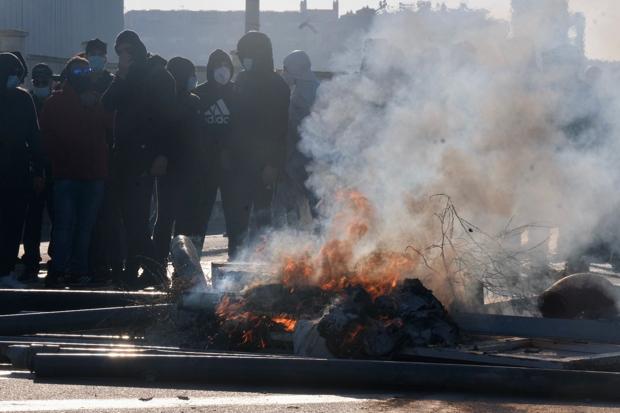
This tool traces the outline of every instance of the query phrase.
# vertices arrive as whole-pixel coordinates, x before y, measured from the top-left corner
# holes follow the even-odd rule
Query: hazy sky
[[[587,52],[590,58],[609,60],[620,60],[620,37],[617,33],[617,26],[620,21],[620,0],[569,0],[572,8],[576,11],[584,12],[587,18],[588,26],[586,36]],[[244,8],[245,0],[125,0],[126,9],[178,9],[201,10],[239,10]],[[455,7],[464,2],[473,8],[487,8],[495,17],[508,18],[510,13],[510,0],[443,0],[447,5]],[[261,7],[265,10],[297,10],[299,6],[299,0],[261,0]],[[341,13],[367,6],[374,6],[378,5],[378,0],[340,0]],[[332,0],[309,0],[309,8],[331,8]],[[415,0],[388,0],[389,4],[396,5],[400,2],[407,3],[415,3]]]

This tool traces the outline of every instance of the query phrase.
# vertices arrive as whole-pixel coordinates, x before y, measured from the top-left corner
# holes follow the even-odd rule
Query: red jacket
[[[71,86],[65,85],[62,90],[54,93],[46,102],[43,108],[40,121],[43,138],[43,144],[52,166],[52,172],[54,179],[88,180],[97,180],[106,178],[108,174],[108,147],[106,141],[106,131],[112,127],[112,116],[104,110],[102,105],[98,103],[90,107],[85,106],[78,95]]]

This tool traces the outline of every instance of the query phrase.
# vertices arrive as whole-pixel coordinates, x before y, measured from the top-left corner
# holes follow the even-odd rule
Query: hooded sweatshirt
[[[201,135],[200,98],[187,88],[188,80],[195,75],[195,67],[192,62],[184,58],[174,57],[168,64],[167,69],[172,74],[177,86],[177,92],[174,118],[171,124],[170,136],[169,165],[169,175],[180,179],[179,183],[195,179],[200,180],[204,175],[204,162],[206,155],[206,148]]]
[[[149,56],[144,45],[136,33],[127,30],[118,35],[116,47],[122,44],[131,44],[133,62],[125,79],[116,76],[102,98],[105,109],[115,113],[114,133],[115,157],[115,165],[121,175],[141,176],[150,172],[150,168],[155,158],[161,155],[166,156],[169,148],[167,132],[174,117],[174,106],[176,101],[175,82],[172,76],[164,67],[165,60],[157,56]]]
[[[308,55],[304,52],[298,50],[293,52],[286,57],[284,61],[284,77],[291,87],[291,100],[289,112],[288,152],[287,157],[287,170],[290,176],[296,180],[296,182],[302,183],[308,178],[305,169],[309,159],[301,152],[298,146],[301,140],[300,128],[304,119],[310,115],[312,107],[315,101],[319,82],[311,69],[311,61]]]
[[[7,79],[11,75],[20,75],[25,71],[17,57],[9,53],[0,53],[0,188],[26,189],[31,187],[31,175],[42,176],[42,160],[39,136],[39,129],[36,111],[32,98],[28,92],[20,88],[10,90],[6,88]]]
[[[215,79],[214,71],[223,65],[229,68],[231,76],[234,72],[232,61],[227,53],[219,49],[210,55],[207,67],[207,82],[198,86],[195,92],[200,98],[200,106],[203,129],[202,138],[207,142],[210,162],[218,162],[225,167],[230,167],[222,157],[224,153],[236,159],[239,151],[234,144],[232,135],[234,126],[237,120],[239,109],[239,98],[234,84],[231,80],[225,85],[218,83]]]
[[[274,72],[273,55],[271,41],[265,34],[258,32],[249,32],[238,42],[238,53],[242,62],[251,59],[252,65],[240,74],[237,79],[240,102],[240,108],[239,121],[235,130],[235,139],[241,150],[247,165],[258,171],[268,165],[279,170],[283,170],[285,165],[287,150],[286,144],[288,125],[288,114],[290,98],[290,89],[281,77]]]

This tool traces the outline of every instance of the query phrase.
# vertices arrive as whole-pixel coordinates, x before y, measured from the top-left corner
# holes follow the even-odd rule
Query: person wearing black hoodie
[[[245,70],[240,73],[236,81],[240,96],[240,112],[235,134],[236,144],[241,152],[241,167],[248,191],[249,200],[247,207],[245,229],[249,220],[249,214],[253,209],[255,225],[258,231],[270,225],[272,216],[272,202],[279,176],[285,168],[287,149],[288,117],[290,98],[290,89],[283,79],[274,70],[272,45],[269,37],[262,33],[251,31],[242,37],[238,43],[237,53]]]
[[[230,257],[234,256],[240,243],[243,232],[244,208],[243,182],[239,181],[237,172],[241,163],[239,146],[233,143],[233,129],[239,114],[239,98],[234,84],[231,80],[234,72],[232,60],[226,52],[219,49],[211,53],[207,66],[207,81],[196,88],[196,93],[200,98],[200,107],[203,124],[203,139],[208,145],[206,164],[206,182],[203,202],[199,206],[198,212],[200,217],[196,224],[200,230],[199,234],[203,240],[219,189],[221,195],[228,239],[228,252]]]
[[[115,49],[119,57],[119,70],[110,86],[103,96],[102,101],[106,110],[115,112],[113,167],[113,179],[119,206],[127,248],[127,257],[125,265],[125,275],[122,281],[130,287],[144,285],[137,279],[140,267],[152,275],[157,269],[152,267],[153,257],[153,249],[149,223],[154,177],[166,175],[168,140],[167,132],[175,110],[176,96],[174,79],[161,63],[162,59],[148,54],[145,46],[135,32],[127,30],[120,33],[116,40]],[[144,281],[152,281],[145,277]]]
[[[32,98],[28,92],[18,87],[25,70],[18,58],[10,53],[0,53],[0,279],[10,274],[14,269],[17,259],[28,194],[32,186],[39,193],[43,188],[42,160],[37,115]]]
[[[53,195],[51,166],[44,150],[45,178],[45,183],[43,191],[39,193],[31,190],[28,200],[27,212],[23,232],[23,238],[24,254],[21,259],[25,269],[20,281],[27,282],[37,281],[41,260],[40,247],[41,243],[44,211],[46,210],[50,220],[53,220]],[[30,93],[33,99],[38,115],[40,118],[44,104],[49,98],[52,92],[53,71],[49,66],[43,63],[39,63],[32,68],[31,78],[33,87]],[[48,255],[52,255],[51,242],[48,246]]]
[[[190,60],[180,57],[175,57],[168,62],[167,68],[175,80],[177,93],[174,118],[170,128],[170,134],[173,138],[170,144],[167,175],[158,178],[158,190],[159,200],[158,217],[154,232],[155,258],[163,268],[167,265],[173,226],[177,235],[181,234],[195,239],[196,247],[201,249],[198,239],[203,231],[195,223],[200,216],[200,207],[204,192],[206,148],[206,143],[201,137],[200,98],[192,92],[196,87],[197,82],[195,66]]]

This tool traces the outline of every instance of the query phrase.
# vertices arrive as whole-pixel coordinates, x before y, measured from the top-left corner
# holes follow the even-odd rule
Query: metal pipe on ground
[[[227,355],[207,356],[155,355],[116,356],[103,354],[37,354],[33,361],[36,378],[96,378],[117,379],[121,378],[167,382],[181,381],[207,384],[265,385],[343,388],[386,388],[411,391],[416,390],[467,391],[481,393],[519,395],[568,399],[619,399],[620,373],[551,370],[488,366],[351,360],[231,356]]]
[[[40,335],[3,336],[0,336],[0,346],[4,345],[19,344],[63,344],[100,345],[137,345],[137,343],[143,341],[142,339],[116,336],[101,336],[70,334],[42,334]]]
[[[620,320],[574,320],[528,317],[481,314],[455,313],[452,318],[463,332],[473,335],[533,338],[541,338],[557,340],[582,341],[598,343],[620,344]]]
[[[113,354],[117,356],[129,356],[143,354],[175,355],[194,356],[219,356],[223,355],[234,356],[257,357],[265,358],[266,357],[295,357],[291,356],[255,354],[232,352],[194,351],[186,349],[170,347],[142,346],[101,346],[51,345],[46,344],[28,345],[9,345],[4,351],[0,351],[0,355],[4,355],[10,362],[13,368],[31,370],[33,369],[33,360],[37,354]]]
[[[47,333],[81,331],[98,328],[134,327],[146,323],[157,317],[157,312],[171,308],[174,304],[158,304],[152,305],[119,307],[64,311],[31,313],[8,315],[0,315],[0,335],[19,335],[39,333]]]
[[[167,296],[164,292],[132,292],[110,291],[64,290],[5,289],[0,289],[0,314],[13,314],[25,311],[57,311],[107,307],[116,307],[132,305],[142,305],[165,301]]]

